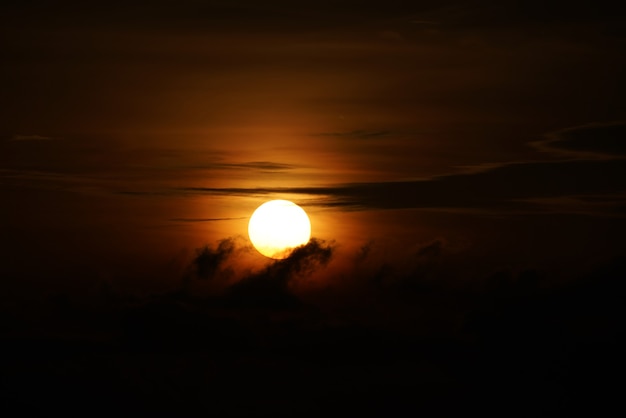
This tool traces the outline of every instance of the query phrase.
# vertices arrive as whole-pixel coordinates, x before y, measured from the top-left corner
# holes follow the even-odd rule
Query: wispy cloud
[[[392,209],[415,208],[419,209],[486,210],[501,212],[526,210],[537,213],[537,207],[531,208],[521,201],[535,199],[547,199],[564,196],[589,195],[611,195],[626,191],[626,160],[610,160],[576,160],[537,162],[521,162],[498,165],[479,171],[437,177],[430,179],[415,181],[376,182],[348,184],[325,187],[259,188],[183,188],[180,192],[206,194],[242,196],[298,195],[318,198],[317,205],[361,209]]]
[[[409,21],[410,23],[420,25],[438,25],[442,22],[431,20],[417,19],[413,19]]]
[[[219,169],[220,168],[245,169],[249,169],[269,172],[290,170],[296,168],[296,166],[291,164],[282,163],[267,161],[252,161],[254,162],[238,163],[228,163],[218,164]]]
[[[489,164],[466,168],[464,172],[406,181],[395,181],[334,184],[318,187],[197,187],[190,183],[188,187],[168,187],[166,183],[138,181],[135,185],[125,184],[123,188],[117,180],[94,177],[62,175],[58,173],[23,170],[0,170],[0,181],[5,184],[21,184],[25,181],[45,187],[56,187],[60,184],[64,190],[95,191],[134,196],[211,195],[222,196],[278,198],[297,198],[304,206],[350,210],[389,209],[412,209],[478,213],[514,214],[521,213],[573,213],[614,216],[623,206],[623,201],[616,198],[626,192],[626,142],[622,141],[626,133],[626,122],[584,125],[565,129],[548,134],[546,140],[530,144],[562,158],[549,161],[523,161]],[[257,161],[241,162],[215,161],[207,164],[214,169],[263,171],[280,173],[299,167],[288,163],[270,161]],[[356,131],[317,134],[327,136],[336,135],[357,138],[372,138],[389,136],[391,131]],[[226,221],[232,218],[173,218],[171,222],[207,222]],[[607,200],[601,204],[592,203],[580,196],[605,196]]]
[[[110,185],[101,179],[93,177],[48,171],[28,170],[0,169],[0,185],[19,186],[27,186],[28,188],[70,191],[85,193],[101,193],[107,191]]]
[[[12,141],[48,141],[58,139],[58,138],[53,137],[34,134],[30,135],[16,134],[9,139]]]
[[[391,131],[387,130],[353,130],[351,131],[323,132],[314,134],[314,136],[333,137],[341,138],[360,139],[371,139],[390,136]]]
[[[608,123],[594,123],[571,127],[546,134],[544,139],[539,141],[532,142],[529,144],[539,151],[570,157],[587,158],[622,158],[626,157],[626,121],[617,121]]]
[[[228,217],[224,218],[175,218],[169,219],[169,221],[176,222],[194,223],[199,222],[209,222],[224,221],[235,220],[248,219],[245,217]]]
[[[269,161],[234,162],[210,161],[205,163],[198,163],[194,162],[190,163],[181,163],[177,162],[173,164],[156,164],[152,167],[156,168],[175,169],[175,170],[186,169],[213,170],[231,170],[254,171],[267,173],[282,172],[299,168],[301,167],[293,164]]]

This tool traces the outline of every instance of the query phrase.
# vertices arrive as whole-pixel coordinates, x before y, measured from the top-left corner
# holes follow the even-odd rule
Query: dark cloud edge
[[[543,153],[547,153],[566,158],[570,158],[574,157],[586,159],[600,159],[625,158],[626,156],[622,150],[610,149],[603,149],[598,146],[598,134],[603,140],[602,135],[606,135],[608,129],[621,129],[626,132],[626,120],[618,120],[608,122],[596,122],[578,125],[546,133],[541,140],[529,142],[529,145],[535,149]],[[576,144],[572,137],[581,134],[591,135],[586,144],[584,138],[582,144]],[[626,136],[621,142],[626,145]]]
[[[318,137],[344,138],[355,139],[373,139],[385,137],[389,137],[393,132],[389,130],[385,129],[370,130],[360,129],[348,131],[322,132],[312,134],[311,136]]]
[[[221,221],[238,220],[247,219],[247,217],[227,217],[223,218],[174,218],[168,219],[169,221],[174,222],[192,223],[205,222],[214,222]]]
[[[13,142],[30,142],[51,141],[60,139],[62,138],[50,136],[35,134],[16,134],[7,138],[8,141]]]
[[[493,166],[481,171],[441,176],[425,180],[385,182],[355,183],[324,187],[226,188],[212,188],[192,187],[177,189],[181,193],[244,196],[298,195],[303,197],[303,204],[307,205],[306,196],[319,198],[309,202],[311,206],[332,207],[357,210],[372,209],[430,209],[473,210],[480,209],[488,211],[534,213],[542,212],[540,206],[531,200],[557,197],[594,195],[605,196],[610,200],[612,196],[618,196],[626,190],[626,160],[622,159],[604,160],[572,160],[533,162],[520,162]]]
[[[286,198],[301,197],[300,205],[312,207],[336,208],[348,211],[375,209],[412,209],[446,211],[482,214],[550,214],[557,213],[580,214],[596,216],[621,216],[622,196],[626,191],[626,157],[621,155],[601,154],[575,151],[575,159],[569,149],[555,148],[554,143],[565,142],[561,137],[571,132],[626,126],[624,120],[608,123],[596,123],[576,126],[545,134],[546,140],[533,142],[528,144],[538,149],[544,149],[561,158],[549,161],[522,161],[486,164],[464,168],[463,172],[407,181],[349,183],[336,185],[309,187],[264,187],[242,188],[184,187],[159,192],[120,191],[116,193],[132,195],[168,195],[201,194],[244,197],[259,196],[271,198]],[[608,204],[603,207],[581,207],[577,202],[584,201],[586,196],[601,196]],[[546,205],[550,199],[570,197],[569,205]]]

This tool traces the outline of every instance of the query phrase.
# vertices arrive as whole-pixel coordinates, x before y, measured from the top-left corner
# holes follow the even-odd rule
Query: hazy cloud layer
[[[352,130],[354,131],[336,132],[328,132],[318,133],[314,136],[318,136],[336,138],[363,139],[374,139],[379,138],[388,137],[392,132],[388,130]]]
[[[175,218],[169,219],[170,221],[175,222],[195,223],[196,222],[209,222],[226,221],[233,220],[248,219],[245,217],[241,217],[237,218]]]
[[[626,156],[626,122],[620,121],[609,123],[597,123],[584,125],[561,130],[548,134],[546,140],[534,142],[532,145],[541,151],[569,156],[573,155],[581,157],[598,158],[618,158]]]
[[[16,134],[10,138],[10,141],[47,141],[56,139],[56,138],[48,136],[36,135],[37,134],[29,135]]]
[[[372,208],[386,209],[419,208],[483,209],[490,210],[533,211],[529,205],[520,204],[520,200],[551,198],[565,196],[590,195],[611,195],[626,191],[626,160],[577,160],[549,162],[526,162],[507,164],[476,173],[442,176],[428,180],[378,183],[364,183],[331,187],[283,188],[255,188],[251,189],[231,188],[188,188],[181,191],[196,193],[235,195],[267,195],[285,193],[294,194],[327,196],[328,206],[341,206],[365,209]]]
[[[256,161],[252,162],[237,164],[224,164],[228,167],[239,168],[245,168],[254,169],[262,171],[283,171],[292,169],[297,167],[295,165],[268,161]]]

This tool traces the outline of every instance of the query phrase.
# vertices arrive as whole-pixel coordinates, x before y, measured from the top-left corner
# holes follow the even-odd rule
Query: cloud
[[[203,161],[200,163],[196,162],[190,163],[180,163],[176,160],[175,162],[163,165],[156,164],[156,167],[174,169],[188,169],[211,170],[244,170],[257,171],[269,173],[276,172],[282,172],[299,168],[299,166],[291,164],[268,161],[255,161],[238,163],[232,162],[234,163],[217,161],[207,162]]]
[[[379,38],[385,41],[390,42],[401,42],[405,41],[405,38],[397,31],[389,30],[385,30],[383,31],[379,31],[377,34]]]
[[[175,293],[183,295],[210,295],[211,304],[227,309],[295,309],[302,305],[291,289],[291,281],[308,278],[329,263],[335,251],[334,244],[313,237],[307,244],[294,249],[290,256],[281,260],[273,260],[259,270],[254,264],[248,265],[245,259],[251,250],[250,244],[245,243],[238,237],[224,238],[214,246],[206,245],[197,249],[195,254],[183,276],[181,286]],[[197,287],[201,282],[205,282],[201,287]]]
[[[374,241],[370,240],[359,248],[354,258],[355,263],[359,263],[363,262],[368,259],[372,251],[372,249],[374,245]]]
[[[610,195],[626,191],[626,160],[580,160],[525,162],[504,164],[482,171],[441,176],[425,180],[411,181],[378,182],[347,184],[329,187],[259,188],[184,188],[185,192],[247,196],[255,195],[290,194],[317,196],[321,197],[319,204],[325,206],[365,209],[401,209],[405,208],[450,210],[475,209],[503,212],[538,212],[538,208],[529,204],[523,199],[539,199],[563,196],[594,195]]]
[[[444,247],[445,243],[442,239],[438,239],[420,248],[416,253],[417,258],[425,260],[428,259],[433,259],[441,257]]]
[[[235,217],[231,218],[175,218],[169,219],[170,221],[175,222],[195,223],[198,222],[215,222],[220,221],[237,220],[246,219],[246,217]]]
[[[410,298],[420,293],[429,292],[437,286],[445,285],[449,283],[439,280],[437,284],[434,278],[442,272],[441,264],[447,251],[447,242],[443,239],[437,239],[420,245],[403,264],[392,265],[384,263],[376,269],[371,280],[379,290],[386,290],[394,292],[399,292],[398,296],[402,299]]]
[[[216,162],[204,165],[195,165],[186,168],[210,169],[241,170],[255,170],[265,172],[281,172],[298,168],[298,166],[290,164],[268,161],[251,161],[253,162],[235,163]]]
[[[334,253],[333,245],[322,240],[312,238],[306,245],[296,248],[288,258],[275,261],[259,272],[253,273],[241,279],[229,288],[225,296],[225,302],[227,306],[241,308],[253,308],[287,310],[299,308],[302,304],[289,289],[289,282],[309,275],[328,264]]]
[[[626,122],[622,121],[607,123],[595,123],[577,126],[552,132],[546,135],[546,139],[540,141],[532,142],[531,145],[542,152],[547,152],[567,156],[574,156],[592,158],[609,158],[626,157]]]
[[[193,271],[196,277],[200,279],[211,279],[218,273],[226,260],[235,252],[236,244],[234,238],[227,238],[220,241],[215,249],[207,245],[196,250],[196,257],[193,259],[192,266]]]
[[[225,164],[225,166],[236,168],[245,168],[254,169],[262,171],[279,171],[290,170],[296,168],[296,166],[289,164],[281,163],[266,161],[258,161],[254,162],[250,162],[239,164]]]
[[[431,20],[425,20],[417,19],[413,19],[408,22],[410,23],[418,25],[438,25],[442,22]]]
[[[465,168],[463,172],[413,180],[340,184],[318,187],[288,187],[226,188],[186,187],[168,190],[170,194],[201,194],[248,197],[298,196],[306,206],[341,208],[345,210],[393,209],[414,209],[486,214],[505,214],[562,213],[601,216],[618,216],[623,206],[623,195],[626,191],[626,143],[623,139],[626,133],[626,122],[619,121],[610,123],[598,123],[572,127],[547,134],[545,140],[531,143],[534,148],[562,157],[556,160],[500,162]],[[390,130],[355,130],[353,131],[318,133],[322,136],[354,138],[381,138],[390,135]],[[226,164],[225,167],[243,167],[265,170],[287,170],[294,166],[273,162],[253,162],[240,164]]]
[[[614,194],[598,195],[560,196],[554,197],[521,199],[520,202],[540,208],[543,211],[549,213],[563,213],[593,216],[616,217],[623,217],[626,212],[626,194],[622,193],[612,193]]]
[[[387,130],[353,130],[351,131],[325,132],[314,134],[314,136],[332,137],[339,138],[362,139],[371,139],[390,136],[391,131]]]
[[[48,141],[56,139],[56,138],[48,136],[36,135],[37,134],[32,135],[28,135],[16,134],[16,135],[11,136],[10,141]]]

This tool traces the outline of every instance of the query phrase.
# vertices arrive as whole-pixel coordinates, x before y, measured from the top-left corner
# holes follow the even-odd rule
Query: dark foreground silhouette
[[[112,295],[102,307],[85,306],[60,295],[42,310],[50,322],[40,328],[3,310],[0,367],[0,401],[4,410],[13,410],[19,416],[57,412],[87,416],[370,416],[391,417],[414,416],[442,417],[465,416],[549,417],[578,415],[603,416],[622,409],[619,382],[624,377],[625,329],[625,261],[616,260],[579,279],[558,287],[542,288],[542,275],[530,270],[518,275],[502,273],[490,278],[480,292],[454,292],[445,289],[417,290],[464,309],[457,329],[446,334],[410,321],[401,325],[340,320],[300,301],[284,285],[285,272],[292,273],[312,262],[321,263],[331,254],[309,248],[299,255],[305,262],[285,261],[215,297],[194,297],[182,291],[136,299]],[[210,266],[201,271],[219,271]]]

